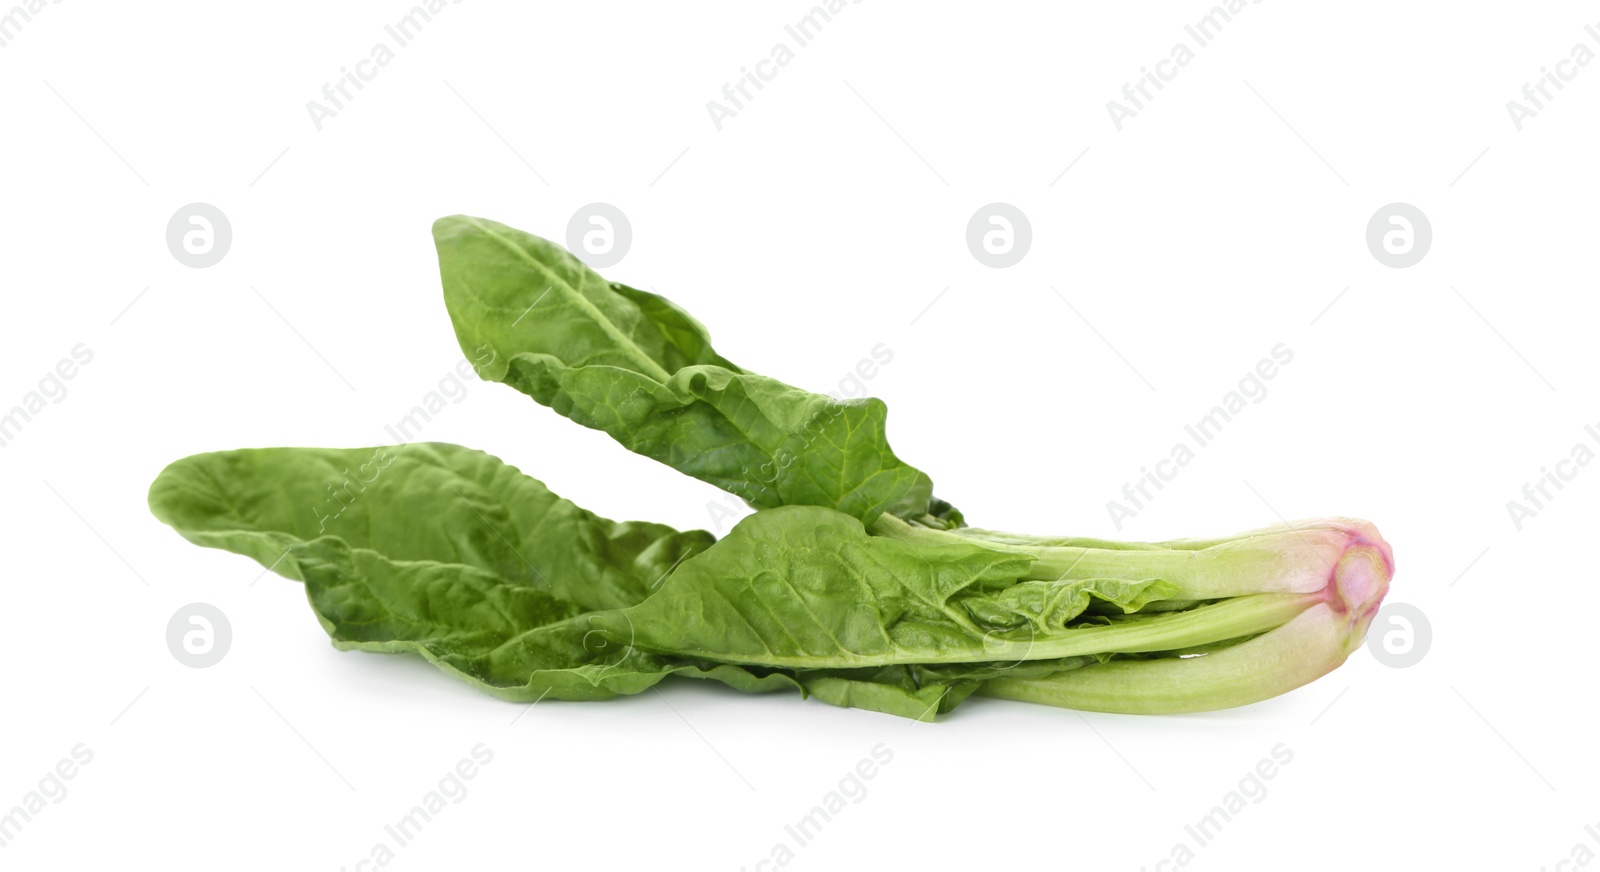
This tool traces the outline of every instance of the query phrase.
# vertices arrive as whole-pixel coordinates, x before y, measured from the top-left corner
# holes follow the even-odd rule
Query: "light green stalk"
[[[874,523],[873,533],[914,543],[981,540],[1036,557],[1029,577],[1041,580],[1073,580],[1112,578],[1133,581],[1160,578],[1178,587],[1177,599],[1206,600],[1255,593],[1311,593],[1323,590],[1330,583],[1336,564],[1354,551],[1392,567],[1389,547],[1369,522],[1334,517],[1281,525],[1221,539],[1147,543],[1023,536],[969,528],[945,531],[915,526],[888,515]]]
[[[980,689],[983,694],[1093,711],[1145,714],[1209,711],[1261,701],[1300,687],[1334,670],[1361,644],[1387,590],[1393,566],[1387,545],[1370,528],[1335,561],[1328,584],[1313,597],[1318,601],[1284,624],[1256,638],[1204,654],[1144,660],[1116,660],[1039,678],[997,678],[986,682]]]
[[[1034,557],[1028,578],[1043,580],[1116,579],[1126,581],[1161,579],[1176,588],[1172,599],[1149,604],[1140,612],[1160,612],[1124,625],[1078,627],[1032,644],[1027,654],[1006,650],[994,659],[1165,652],[1168,657],[1122,658],[1041,677],[1003,677],[987,680],[980,689],[985,694],[1095,711],[1138,713],[1169,713],[1213,710],[1261,701],[1308,683],[1338,667],[1360,643],[1388,588],[1393,566],[1391,549],[1369,522],[1334,517],[1281,525],[1225,538],[1149,543],[1019,535],[972,528],[937,530],[886,516],[872,526],[876,534],[918,544],[978,540]]]

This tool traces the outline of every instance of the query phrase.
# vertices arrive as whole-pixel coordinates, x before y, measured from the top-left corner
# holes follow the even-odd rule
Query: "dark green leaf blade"
[[[151,486],[150,503],[153,513],[194,543],[244,554],[288,577],[302,580],[318,618],[340,649],[415,653],[501,697],[530,700],[547,694],[562,699],[594,699],[642,690],[684,666],[604,638],[589,625],[592,613],[637,604],[673,566],[713,541],[702,531],[682,533],[658,524],[608,521],[556,496],[538,482],[485,453],[446,444],[416,443],[408,446],[370,449],[255,449],[198,455],[172,463]]]
[[[252,449],[196,455],[171,464],[152,485],[149,502],[155,515],[197,544],[235,551],[270,566],[294,546],[331,535],[357,549],[374,551],[397,561],[434,561],[477,567],[515,584],[538,587],[588,610],[625,607],[640,602],[673,565],[711,545],[714,537],[703,531],[679,532],[662,524],[608,521],[553,494],[539,482],[484,452],[443,443],[412,443],[408,445],[353,449],[285,448]]]
[[[885,437],[886,406],[877,399],[839,401],[745,371],[716,353],[703,326],[663,297],[604,280],[559,246],[493,221],[456,215],[436,222],[434,229],[446,301],[462,348],[493,350],[494,361],[480,370],[485,379],[503,381],[584,426],[604,431],[628,448],[734,493],[759,509],[787,505],[818,505],[837,509],[869,523],[885,511],[906,517],[927,515],[933,495],[929,477],[895,457]]]

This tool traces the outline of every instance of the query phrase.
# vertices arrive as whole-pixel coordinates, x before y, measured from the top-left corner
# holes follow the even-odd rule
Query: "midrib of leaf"
[[[579,291],[561,279],[545,264],[529,255],[519,246],[475,218],[465,217],[468,222],[504,246],[517,257],[546,276],[552,288],[581,310],[648,373],[664,383],[670,378],[670,374],[640,349],[638,345],[618,330],[615,324]]]

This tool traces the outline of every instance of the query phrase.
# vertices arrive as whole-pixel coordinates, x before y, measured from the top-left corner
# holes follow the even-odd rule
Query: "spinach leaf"
[[[886,406],[878,399],[839,401],[745,371],[716,353],[704,327],[666,298],[605,280],[555,243],[491,221],[456,215],[439,220],[434,227],[446,304],[462,347],[494,349],[494,361],[481,369],[483,378],[506,383],[581,425],[604,431],[629,449],[736,494],[758,509],[797,504],[830,507],[869,523],[886,511],[909,519],[933,515],[943,526],[960,523],[949,504],[933,500],[931,479],[895,456],[885,437]]]
[[[645,690],[673,672],[722,680],[749,691],[796,686],[786,675],[760,675],[732,666],[673,661],[606,638],[591,625],[594,613],[639,603],[673,566],[710,545],[712,537],[702,531],[681,533],[659,524],[609,521],[556,496],[537,481],[484,453],[446,444],[418,443],[400,447],[357,449],[280,448],[221,452],[188,457],[167,467],[150,488],[153,513],[194,543],[244,554],[287,577],[305,581],[308,600],[339,649],[417,653],[445,670],[506,699],[598,699]]]

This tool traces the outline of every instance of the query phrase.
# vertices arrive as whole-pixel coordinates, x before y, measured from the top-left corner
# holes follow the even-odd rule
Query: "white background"
[[[1194,868],[1557,868],[1600,818],[1592,738],[1597,468],[1586,468],[1518,531],[1505,506],[1599,424],[1594,264],[1598,63],[1586,68],[1518,132],[1504,105],[1600,24],[1592,4],[1251,4],[1119,133],[1104,105],[1180,41],[1207,3],[849,5],[719,132],[705,105],[781,40],[807,4],[548,4],[472,1],[448,7],[319,133],[305,104],[381,40],[406,3],[124,4],[70,0],[43,8],[1,51],[0,234],[5,304],[0,410],[20,401],[79,342],[95,357],[0,453],[6,589],[0,811],[19,801],[78,742],[95,757],[0,853],[6,869],[86,868],[153,856],[165,868],[350,868],[478,742],[495,757],[390,868],[759,868],[785,832],[881,742],[894,758],[788,867],[818,869],[962,866],[1149,870],[1188,843]],[[1367,649],[1314,685],[1247,709],[1188,717],[1111,717],[977,698],[934,725],[684,681],[632,699],[523,708],[485,697],[414,659],[334,652],[295,585],[239,557],[192,547],[147,514],[145,488],[166,462],[191,453],[250,445],[373,445],[461,359],[442,303],[429,227],[435,217],[465,211],[560,240],[575,209],[600,200],[632,219],[633,248],[607,276],[666,294],[709,324],[723,354],[756,371],[825,392],[881,342],[894,354],[869,387],[889,403],[892,444],[978,525],[1021,531],[1150,539],[1231,533],[1290,518],[1344,513],[1376,521],[1398,556],[1390,600],[1420,607],[1433,625],[1431,649],[1413,668],[1386,668]],[[599,514],[710,528],[718,491],[630,453],[502,386],[476,383],[421,434],[490,450]],[[1119,532],[1105,506],[1280,342],[1295,356],[1253,404]],[[1373,212],[1401,200],[1430,216],[1433,248],[1411,269],[1381,266],[1363,239]],[[185,668],[165,648],[167,619],[198,600],[231,618],[233,648],[211,669]],[[980,266],[963,241],[969,217],[998,200],[1030,217],[1033,248],[1008,270]],[[218,266],[191,270],[166,249],[167,220],[197,200],[228,214],[235,242]],[[1200,849],[1185,832],[1281,742],[1293,753],[1261,798]]]

